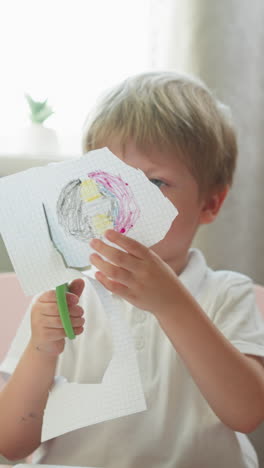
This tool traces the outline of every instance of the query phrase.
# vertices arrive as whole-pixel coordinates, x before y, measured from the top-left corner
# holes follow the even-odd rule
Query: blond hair
[[[130,77],[104,94],[98,104],[95,110],[86,120],[83,131],[83,151],[86,152],[104,146],[115,139],[123,148],[131,140],[142,150],[150,148],[154,145],[161,149],[165,147],[175,150],[175,155],[181,158],[195,178],[202,193],[215,188],[222,188],[227,185],[231,186],[237,158],[237,142],[229,108],[217,100],[203,82],[194,77],[173,72],[149,72]]]

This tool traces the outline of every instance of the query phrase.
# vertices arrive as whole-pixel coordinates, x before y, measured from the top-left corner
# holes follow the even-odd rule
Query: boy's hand
[[[66,334],[61,321],[57,304],[56,295],[55,290],[50,290],[41,295],[33,306],[31,314],[31,330],[32,332],[30,342],[38,351],[45,353],[50,356],[57,356],[63,351],[65,344],[65,338]],[[66,295],[70,316],[73,328],[76,335],[82,334],[83,330],[84,319],[82,316],[84,312],[82,308],[78,305],[77,305],[84,288],[84,280],[80,279],[77,279],[72,282]]]
[[[179,281],[177,276],[170,266],[165,263],[158,255],[148,248],[137,241],[117,232],[113,230],[106,230],[105,237],[125,250],[125,252],[108,245],[98,239],[93,239],[90,243],[91,246],[109,260],[111,263],[105,261],[98,255],[93,253],[90,257],[91,263],[97,267],[100,271],[95,274],[96,278],[110,291],[122,297],[129,302],[139,308],[150,311],[155,315],[159,314],[167,307],[175,304],[177,287]]]

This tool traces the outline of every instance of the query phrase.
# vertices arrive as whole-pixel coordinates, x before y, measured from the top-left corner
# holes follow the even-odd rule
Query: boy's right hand
[[[32,307],[31,318],[31,337],[30,341],[34,348],[44,353],[49,356],[57,356],[64,350],[66,333],[65,333],[58,309],[55,290],[50,290],[41,295]],[[76,335],[82,334],[83,330],[84,318],[82,317],[84,313],[83,308],[77,305],[85,284],[83,279],[77,279],[72,282],[66,295],[72,326]]]

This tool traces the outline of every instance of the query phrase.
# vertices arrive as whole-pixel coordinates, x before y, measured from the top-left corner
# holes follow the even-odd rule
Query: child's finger
[[[63,325],[60,319],[60,317],[48,316],[46,317],[45,318],[45,322],[44,329],[62,329],[63,327]],[[77,317],[71,317],[72,328],[73,327],[80,327],[84,325],[85,320],[83,317],[79,316]]]
[[[69,292],[66,293],[67,298],[73,295],[77,296],[78,300],[81,295],[83,291],[85,284],[84,280],[80,278],[74,280],[73,281],[69,286]],[[40,296],[38,298],[38,302],[45,303],[57,303],[56,295],[56,291],[54,290],[49,290],[44,293]],[[70,303],[74,303],[76,301],[72,300],[74,301]]]
[[[40,311],[41,315],[50,316],[57,316],[59,315],[59,311],[58,307],[57,302],[41,302],[40,305]],[[67,303],[69,310],[70,312],[72,308],[77,307],[78,300],[78,296],[68,293],[66,295]]]
[[[56,295],[55,290],[50,290],[48,291],[47,291],[40,296],[38,298],[37,302],[46,303],[50,303],[54,302],[55,303],[57,302],[56,297]]]
[[[55,317],[59,317],[59,312],[58,308],[56,304],[52,305],[46,304],[42,306],[41,312],[41,316]],[[78,317],[83,315],[84,311],[82,307],[74,304],[69,306],[69,313],[70,317]]]
[[[84,280],[82,278],[78,278],[78,279],[73,280],[71,284],[69,286],[69,292],[78,296],[79,299],[83,291],[85,284]]]
[[[84,327],[77,327],[73,329],[75,330],[74,331],[75,335],[78,335],[82,333],[84,329],[82,328]]]
[[[84,313],[84,311],[82,307],[78,305],[74,305],[69,308],[69,311],[70,317],[79,317],[83,315]]]
[[[105,237],[113,243],[118,245],[124,249],[129,253],[140,259],[144,259],[149,253],[149,249],[145,246],[139,242],[114,230],[113,230],[108,229],[105,233]]]

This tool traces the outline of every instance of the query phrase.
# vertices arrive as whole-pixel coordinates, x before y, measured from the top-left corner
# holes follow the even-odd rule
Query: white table
[[[4,153],[0,154],[0,177],[6,176],[12,174],[28,169],[32,167],[40,166],[44,166],[52,162],[58,162],[66,160],[75,157],[75,154],[64,154],[60,155],[56,154],[54,156],[50,155],[45,156],[40,154],[32,155],[11,153],[7,154]],[[76,158],[81,156],[81,154],[76,154]]]

